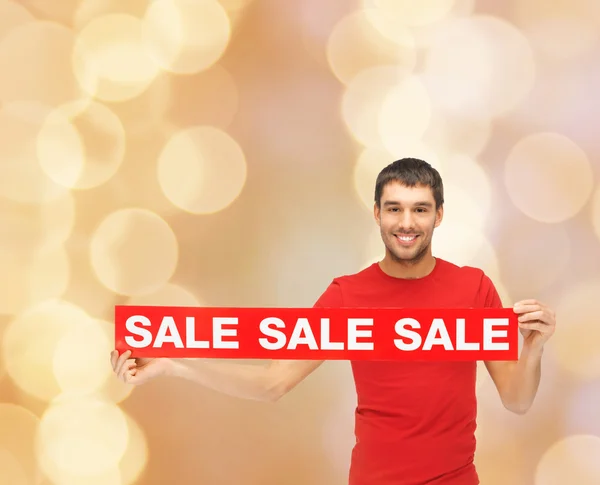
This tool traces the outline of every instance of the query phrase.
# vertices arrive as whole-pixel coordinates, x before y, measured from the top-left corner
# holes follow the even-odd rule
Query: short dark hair
[[[403,158],[393,162],[384,168],[378,175],[375,188],[375,202],[379,208],[384,187],[389,183],[396,181],[408,187],[413,187],[419,185],[431,187],[436,205],[436,209],[441,207],[444,202],[443,183],[439,172],[428,163],[422,160],[415,158]]]

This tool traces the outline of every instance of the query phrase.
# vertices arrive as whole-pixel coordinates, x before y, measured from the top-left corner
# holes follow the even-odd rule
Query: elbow
[[[512,402],[503,400],[503,404],[506,409],[511,412],[518,415],[524,415],[528,412],[531,407],[531,403],[519,402],[518,401]]]
[[[263,388],[261,393],[260,400],[265,402],[274,403],[278,402],[289,390],[288,386],[286,386],[284,382],[268,380],[264,383]]]

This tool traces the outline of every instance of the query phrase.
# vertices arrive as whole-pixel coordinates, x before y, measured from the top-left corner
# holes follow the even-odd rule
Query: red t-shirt
[[[474,464],[477,404],[476,399],[476,362],[403,362],[353,361],[351,365],[357,392],[357,407],[355,411],[355,428],[356,442],[352,452],[349,485],[475,485],[480,484]],[[492,281],[481,270],[470,267],[460,267],[438,258],[434,270],[425,277],[417,279],[401,279],[392,277],[383,272],[377,263],[356,274],[336,278],[314,305],[322,307],[468,308],[503,307]]]

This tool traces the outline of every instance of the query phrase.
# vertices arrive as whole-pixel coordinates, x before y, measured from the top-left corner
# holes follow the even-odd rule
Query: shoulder
[[[333,279],[332,284],[335,284],[341,287],[350,285],[359,284],[363,284],[367,281],[371,280],[377,276],[376,269],[375,265],[378,263],[374,263],[355,273],[339,275]]]
[[[466,265],[464,267],[439,258],[436,258],[437,264],[439,265],[440,273],[453,277],[459,278],[463,280],[466,279],[475,281],[479,280],[480,281],[486,276],[484,271],[480,268]]]
[[[486,290],[494,284],[482,268],[467,265],[462,266],[437,258],[437,261],[440,266],[440,273],[444,279],[448,279],[459,284],[480,290]]]
[[[373,264],[355,273],[349,274],[343,274],[333,278],[323,293],[314,305],[319,306],[344,306],[344,294],[358,287],[364,288],[366,283],[372,282],[376,275],[376,269]]]

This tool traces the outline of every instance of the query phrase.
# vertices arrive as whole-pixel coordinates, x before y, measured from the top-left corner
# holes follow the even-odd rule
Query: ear
[[[381,226],[380,213],[380,209],[375,202],[374,207],[374,217],[378,226]]]
[[[435,227],[437,228],[441,223],[443,218],[443,212],[444,210],[443,205],[439,207],[436,212],[436,218],[434,226]]]

